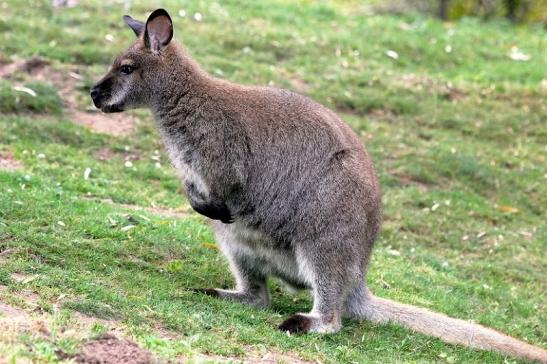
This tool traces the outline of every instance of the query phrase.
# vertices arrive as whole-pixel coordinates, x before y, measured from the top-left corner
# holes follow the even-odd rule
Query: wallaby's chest
[[[218,189],[218,178],[204,173],[207,169],[211,171],[211,165],[201,158],[199,152],[199,148],[192,147],[192,144],[179,135],[178,138],[174,138],[164,131],[162,135],[170,159],[181,179],[186,191],[186,195],[191,206],[196,212],[213,220],[219,220],[225,223],[229,223],[233,222],[233,216],[222,196],[219,196]],[[212,181],[216,181],[217,185],[211,185]]]
[[[209,195],[210,188],[199,166],[199,161],[186,160],[184,156],[189,154],[185,147],[179,147],[173,142],[169,138],[165,138],[167,152],[170,160],[184,184],[186,186],[192,185],[197,190],[195,191],[205,198]]]

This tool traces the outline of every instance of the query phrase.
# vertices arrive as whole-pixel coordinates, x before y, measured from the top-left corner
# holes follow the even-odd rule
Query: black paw
[[[227,216],[226,216],[220,219],[221,222],[226,224],[230,224],[234,222],[234,218],[230,215],[229,215]]]
[[[279,325],[278,329],[282,331],[287,331],[291,333],[304,333],[309,332],[311,327],[312,323],[311,319],[305,316],[298,314],[294,314]]]
[[[189,289],[193,292],[204,294],[213,297],[219,297],[218,291],[216,289],[212,288],[191,288],[193,289]]]
[[[205,216],[213,220],[219,220],[224,223],[228,224],[233,223],[234,219],[229,210],[224,203],[207,203],[199,204],[191,202],[191,205],[194,210],[200,214]]]

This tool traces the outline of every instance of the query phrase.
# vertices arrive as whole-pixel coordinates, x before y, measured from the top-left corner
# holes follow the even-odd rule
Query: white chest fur
[[[177,173],[185,184],[193,184],[197,190],[202,196],[207,197],[209,194],[209,188],[207,184],[197,169],[183,160],[184,151],[177,148],[172,144],[167,142],[166,144],[168,155],[170,160],[177,172]]]

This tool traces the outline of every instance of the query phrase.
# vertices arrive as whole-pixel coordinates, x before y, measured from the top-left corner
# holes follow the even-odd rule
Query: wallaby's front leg
[[[221,200],[208,195],[207,197],[200,193],[194,184],[190,182],[191,183],[186,183],[187,196],[191,206],[198,213],[214,220],[219,220],[227,224],[233,222],[233,218],[226,204]]]
[[[270,305],[269,294],[266,283],[266,277],[261,271],[259,262],[256,261],[256,258],[241,251],[235,241],[236,237],[229,233],[226,228],[217,223],[217,240],[224,254],[228,260],[233,274],[236,280],[236,288],[232,290],[221,289],[217,288],[197,290],[208,295],[252,305],[266,309]]]

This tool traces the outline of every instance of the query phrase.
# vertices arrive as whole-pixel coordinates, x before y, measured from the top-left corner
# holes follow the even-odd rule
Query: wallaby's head
[[[96,84],[91,88],[91,97],[96,107],[105,112],[119,112],[129,109],[149,106],[159,87],[166,82],[172,71],[173,61],[176,56],[176,51],[170,43],[173,36],[173,28],[170,16],[164,9],[157,9],[149,17],[146,23],[136,20],[126,15],[123,19],[136,35],[137,39],[130,47],[115,59],[108,73]]]

